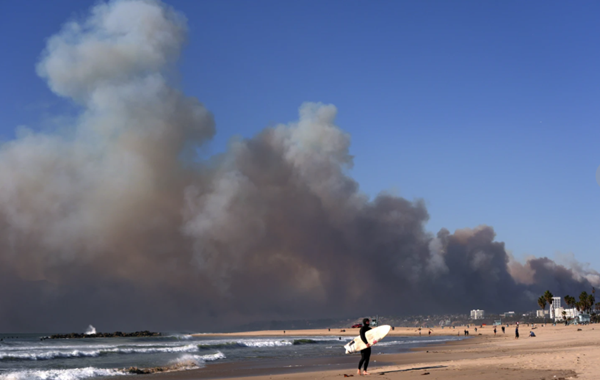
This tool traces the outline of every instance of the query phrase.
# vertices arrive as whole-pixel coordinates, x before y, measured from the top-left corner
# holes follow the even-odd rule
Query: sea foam
[[[144,354],[161,353],[196,352],[200,349],[195,345],[191,345],[166,347],[139,347],[132,348],[122,347],[106,349],[86,350],[74,350],[70,351],[60,350],[55,350],[39,352],[0,352],[0,360],[43,360],[62,359],[73,358],[96,357],[103,355],[116,354]]]
[[[12,372],[7,374],[0,375],[0,380],[77,380],[96,377],[121,376],[126,374],[122,370],[112,369],[105,369],[90,367],[85,368],[69,369],[35,370],[28,370]]]

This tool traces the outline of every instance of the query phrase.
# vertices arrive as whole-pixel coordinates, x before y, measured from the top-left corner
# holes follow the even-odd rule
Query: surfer
[[[367,318],[363,318],[363,325],[360,330],[360,335],[361,339],[368,347],[362,350],[361,351],[361,358],[358,365],[358,375],[361,375],[361,367],[364,367],[363,375],[370,375],[367,370],[369,363],[371,352],[371,345],[369,344],[365,334],[367,331],[371,330],[370,326],[370,320]],[[377,343],[377,341],[373,341],[373,345]]]

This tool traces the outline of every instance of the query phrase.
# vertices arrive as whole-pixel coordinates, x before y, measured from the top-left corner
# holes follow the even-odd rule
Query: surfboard
[[[375,344],[374,342],[378,342],[382,339],[388,334],[392,327],[388,325],[384,325],[373,328],[365,333],[365,337],[371,346]],[[359,336],[354,339],[344,346],[346,350],[346,354],[357,352],[367,348],[367,345],[364,343],[359,334]]]

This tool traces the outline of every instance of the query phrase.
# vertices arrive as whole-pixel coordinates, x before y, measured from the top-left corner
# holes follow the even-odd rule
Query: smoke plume
[[[216,133],[212,115],[198,100],[182,93],[168,81],[186,37],[187,22],[184,16],[158,1],[126,0],[97,4],[86,19],[67,23],[60,32],[49,39],[36,70],[54,92],[82,107],[76,126],[51,133],[21,131],[19,137],[0,146],[0,331],[77,331],[94,319],[108,330],[173,329],[206,330],[259,319],[292,319],[382,313],[406,314],[467,311],[472,308],[531,310],[542,290],[550,289],[557,295],[572,294],[598,284],[599,273],[574,262],[568,267],[544,258],[532,258],[523,265],[512,260],[490,226],[448,232],[445,228],[434,235],[423,229],[429,215],[422,201],[411,201],[384,193],[371,200],[359,191],[359,185],[346,174],[354,160],[349,153],[350,137],[335,124],[336,107],[311,102],[300,105],[298,121],[267,128],[251,139],[232,141],[226,152],[202,162],[195,152]]]

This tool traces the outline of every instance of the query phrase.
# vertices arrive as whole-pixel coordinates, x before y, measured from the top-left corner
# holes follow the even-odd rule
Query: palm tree
[[[595,305],[595,298],[593,294],[589,294],[588,296],[587,303],[588,309],[590,313],[590,315],[592,314],[594,303]]]
[[[542,295],[538,300],[538,304],[543,311],[544,309],[544,324],[545,322],[545,314],[546,300]]]
[[[579,299],[580,307],[582,312],[586,312],[589,308],[588,306],[589,304],[590,298],[587,292],[584,291],[580,294]]]
[[[571,309],[576,307],[577,302],[575,298],[575,297],[567,295],[563,298],[565,298],[565,302]]]

